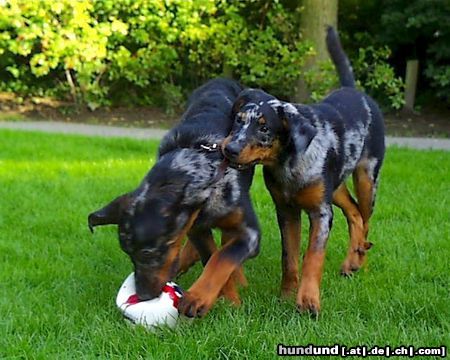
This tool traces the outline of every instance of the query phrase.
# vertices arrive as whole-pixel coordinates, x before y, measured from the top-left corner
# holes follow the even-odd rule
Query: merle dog
[[[240,270],[243,261],[256,255],[259,250],[260,232],[258,222],[253,210],[249,194],[254,168],[241,172],[229,167],[220,150],[220,145],[231,129],[231,111],[233,102],[242,89],[240,85],[230,80],[216,79],[205,84],[193,93],[180,123],[167,134],[160,144],[158,161],[145,177],[137,189],[119,197],[103,208],[89,215],[88,223],[91,229],[96,225],[114,224],[118,225],[120,245],[129,256],[134,266],[137,294],[141,300],[151,299],[159,295],[164,284],[175,277],[179,269],[179,256],[183,238],[187,235],[189,240],[183,252],[182,267],[184,271],[195,260],[197,251],[206,267],[200,277],[184,295],[179,307],[180,312],[191,317],[204,315],[212,306],[220,293],[236,303],[241,302],[235,286],[237,281],[246,282]],[[222,248],[217,251],[211,230],[214,226],[222,230]]]
[[[342,48],[337,33],[330,26],[327,31],[327,46],[340,78],[341,88],[328,95],[322,102],[311,105],[293,104],[281,101],[261,90],[246,89],[240,95],[233,108],[234,125],[231,133],[223,143],[223,151],[232,163],[241,168],[258,163],[264,164],[264,179],[275,204],[282,241],[282,295],[286,296],[298,287],[297,304],[301,311],[307,310],[316,315],[320,308],[319,291],[325,254],[325,249],[333,218],[332,203],[341,208],[348,221],[350,236],[350,242],[347,256],[342,266],[342,273],[348,275],[360,268],[372,243],[367,241],[369,219],[373,210],[378,178],[385,151],[383,118],[379,108],[369,96],[355,89],[355,81],[349,61]],[[310,223],[309,245],[303,261],[301,282],[299,287],[298,264],[300,236],[300,210],[307,211]],[[344,181],[352,173],[358,202],[354,201]]]

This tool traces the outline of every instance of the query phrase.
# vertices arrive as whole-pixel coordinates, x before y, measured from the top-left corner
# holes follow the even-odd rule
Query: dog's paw
[[[365,242],[365,243],[356,249],[352,249],[347,256],[341,268],[341,275],[349,277],[355,272],[359,270],[362,266],[366,260],[366,255],[367,251],[371,248],[373,244],[369,242]]]
[[[183,294],[183,298],[181,299],[178,307],[179,313],[180,313],[188,317],[203,317],[211,308],[213,304],[214,300],[208,298],[204,296],[199,295],[189,291],[188,291]]]
[[[297,295],[297,299],[296,303],[298,311],[302,313],[309,313],[313,318],[317,318],[319,314],[320,310],[320,295],[319,288],[312,286],[301,286]]]
[[[356,272],[359,270],[362,264],[362,263],[357,262],[353,261],[352,260],[347,258],[341,267],[340,274],[345,277],[350,277]]]

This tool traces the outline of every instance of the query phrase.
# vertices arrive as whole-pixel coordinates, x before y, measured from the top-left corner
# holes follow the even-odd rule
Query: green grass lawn
[[[86,224],[86,215],[118,195],[135,188],[154,161],[158,142],[38,134],[1,130],[0,138],[0,358],[83,358],[158,359],[275,358],[277,344],[304,345],[393,345],[437,346],[450,344],[450,288],[449,183],[450,153],[389,148],[382,174],[376,209],[371,224],[370,239],[374,244],[366,267],[351,279],[340,277],[339,269],[346,253],[348,237],[346,223],[342,214],[336,209],[333,231],[329,241],[322,285],[322,313],[317,321],[297,313],[293,301],[283,301],[278,298],[280,276],[280,242],[273,206],[258,171],[253,187],[254,201],[263,231],[261,255],[245,264],[249,286],[241,291],[243,306],[235,309],[221,299],[205,319],[181,322],[174,331],[162,330],[153,334],[142,328],[128,326],[115,307],[115,296],[122,282],[132,269],[131,264],[119,247],[115,227],[102,227],[91,236]],[[178,282],[187,289],[201,271],[201,266],[197,265]],[[303,239],[307,231],[307,222],[304,218]]]

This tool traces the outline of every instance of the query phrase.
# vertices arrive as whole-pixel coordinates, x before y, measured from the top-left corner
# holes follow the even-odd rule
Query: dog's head
[[[232,114],[234,124],[230,134],[223,143],[222,148],[224,154],[230,161],[233,166],[246,166],[256,164],[272,165],[278,161],[280,152],[289,146],[297,154],[304,152],[317,132],[315,128],[311,126],[292,104],[280,101],[261,90],[248,89],[242,92],[234,104]]]
[[[190,179],[185,174],[170,168],[161,160],[149,173],[141,184],[135,191],[120,196],[104,207],[90,214],[88,218],[88,223],[91,231],[95,226],[113,224],[118,225],[118,234],[121,248],[130,258],[134,266],[137,295],[142,300],[149,300],[159,295],[165,283],[175,277],[178,267],[178,258],[182,240],[192,225],[198,213],[195,206],[189,205],[184,201],[184,190]]]

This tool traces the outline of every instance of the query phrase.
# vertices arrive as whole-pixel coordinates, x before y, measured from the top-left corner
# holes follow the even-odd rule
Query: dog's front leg
[[[260,235],[258,230],[248,227],[243,227],[236,235],[234,239],[230,241],[223,247],[212,255],[205,267],[204,271],[198,279],[184,295],[179,306],[179,312],[189,317],[200,317],[206,314],[214,304],[221,291],[233,272],[237,270],[247,258],[255,256],[259,249],[259,245]]]
[[[322,204],[318,209],[309,211],[308,212],[310,223],[309,244],[303,261],[301,282],[297,297],[297,305],[300,311],[309,311],[312,315],[317,316],[320,309],[320,285],[325,255],[325,249],[332,223],[333,215],[331,204]]]
[[[298,263],[301,231],[300,224],[300,211],[296,209],[279,206],[278,203],[276,209],[277,213],[277,217],[281,235],[282,243],[282,270],[281,295],[284,299],[290,296],[298,290],[299,277],[298,274]]]

